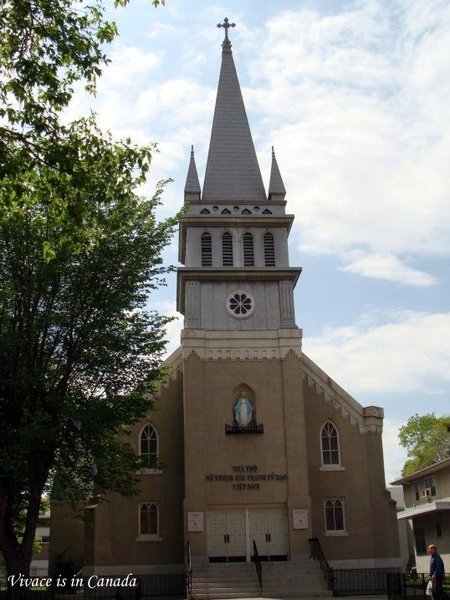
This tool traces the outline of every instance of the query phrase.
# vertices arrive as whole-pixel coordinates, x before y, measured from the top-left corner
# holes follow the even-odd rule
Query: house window
[[[340,498],[331,498],[325,500],[325,518],[326,532],[345,532],[344,500]]]
[[[275,257],[274,238],[271,232],[266,232],[263,237],[264,253],[264,259],[266,267],[275,266]]]
[[[144,468],[157,468],[158,464],[159,450],[159,438],[156,429],[151,424],[147,424],[140,433],[140,456],[142,457]]]
[[[329,421],[323,425],[321,432],[321,440],[322,466],[340,465],[340,460],[339,437],[338,431],[334,424]]]
[[[250,233],[245,233],[243,236],[243,246],[244,266],[254,266],[254,252],[253,235]]]
[[[424,489],[426,490],[430,490],[430,495],[435,497],[436,493],[436,485],[434,476],[429,478],[424,479]]]
[[[426,555],[427,551],[427,546],[426,542],[425,529],[423,528],[414,529],[415,544],[416,550],[417,555]]]
[[[419,483],[415,483],[414,485],[415,499],[417,501],[421,500],[420,499],[420,488]]]
[[[154,503],[147,502],[139,505],[139,536],[159,536],[159,509],[158,505]]]
[[[441,538],[442,536],[442,528],[441,524],[436,524],[436,536],[437,538]]]
[[[222,237],[222,256],[223,266],[233,266],[233,241],[232,234],[228,232],[225,232]]]
[[[204,232],[201,237],[201,266],[212,266],[212,245],[211,236],[208,232]]]

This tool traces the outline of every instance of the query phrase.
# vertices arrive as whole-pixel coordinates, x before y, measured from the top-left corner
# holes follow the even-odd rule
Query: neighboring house
[[[411,520],[414,532],[416,561],[417,571],[427,573],[429,568],[429,558],[427,554],[427,548],[429,544],[435,544],[444,561],[446,571],[450,571],[450,456],[449,458],[417,471],[392,483],[392,485],[403,485],[406,509],[398,514],[398,520]]]
[[[49,552],[50,530],[50,513],[46,513],[39,516],[38,525],[35,533],[41,538],[41,548],[39,552],[34,552],[32,558],[30,570],[30,575],[35,576],[43,576],[48,575],[49,563]]]

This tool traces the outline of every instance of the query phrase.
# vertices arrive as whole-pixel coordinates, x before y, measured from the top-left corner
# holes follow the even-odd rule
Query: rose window
[[[227,309],[229,313],[233,316],[237,318],[243,318],[251,315],[254,309],[254,300],[252,296],[248,293],[244,291],[240,290],[230,294],[227,300]]]

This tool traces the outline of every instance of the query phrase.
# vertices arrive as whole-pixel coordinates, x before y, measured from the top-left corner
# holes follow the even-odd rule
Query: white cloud
[[[377,277],[415,285],[431,285],[434,278],[403,262],[406,254],[410,263],[419,256],[450,255],[450,168],[450,115],[448,108],[450,85],[447,48],[450,44],[450,8],[447,2],[435,1],[424,4],[420,1],[400,0],[388,4],[370,1],[354,3],[338,14],[324,15],[309,9],[286,12],[269,21],[258,55],[252,66],[255,80],[248,104],[263,115],[264,145],[271,139],[275,142],[279,163],[287,185],[289,206],[294,210],[301,228],[301,250],[313,253],[333,253],[343,260],[352,251],[364,252],[366,257],[346,268],[365,276],[374,276],[367,264],[376,265]]]
[[[342,271],[350,272],[372,278],[389,280],[401,282],[406,285],[411,285],[419,287],[426,287],[436,284],[436,279],[428,274],[418,270],[409,267],[403,263],[394,255],[387,253],[376,253],[368,254],[361,251],[355,251],[345,256],[349,262],[345,266],[341,267]]]
[[[398,433],[400,425],[388,419],[385,419],[383,425],[383,450],[385,467],[386,481],[388,484],[397,479],[401,474],[402,468],[407,458],[406,450],[399,445]]]
[[[166,333],[165,338],[167,341],[166,351],[163,358],[165,358],[180,346],[180,335],[183,328],[183,315],[182,315],[176,311],[176,303],[173,301],[166,300],[168,301],[160,301],[153,304],[152,309],[156,310],[161,314],[165,316],[172,317],[173,319],[166,327]]]
[[[393,313],[373,313],[364,315],[353,325],[329,330],[317,337],[305,338],[305,352],[316,362],[334,379],[353,394],[368,393],[381,393],[393,395],[411,392],[429,394],[445,394],[448,390],[450,379],[450,347],[448,343],[450,336],[450,313],[440,313],[430,314],[410,311]],[[444,401],[448,403],[448,399],[443,395]]]

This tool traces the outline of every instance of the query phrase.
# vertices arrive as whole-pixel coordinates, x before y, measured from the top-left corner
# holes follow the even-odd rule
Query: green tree
[[[167,318],[147,309],[149,293],[162,283],[167,270],[160,255],[173,234],[176,218],[158,221],[155,212],[161,201],[162,183],[152,198],[141,198],[137,192],[150,167],[154,146],[137,147],[129,140],[117,141],[97,128],[94,115],[64,126],[60,115],[71,100],[73,82],[84,81],[91,92],[106,60],[103,45],[117,34],[116,26],[105,19],[102,1],[86,4],[65,0],[4,0],[0,5],[0,546],[9,574],[28,573],[42,497],[54,481],[67,500],[83,500],[94,491],[100,497],[109,490],[132,495],[134,474],[140,463],[121,435],[151,408],[150,394],[162,375],[160,366]]]
[[[399,438],[401,446],[407,449],[408,458],[405,463],[402,470],[402,475],[406,476],[417,470],[431,465],[449,456],[448,434],[447,430],[450,425],[450,416],[436,417],[434,413],[429,413],[422,415],[416,414],[409,418],[406,424],[399,429]]]

